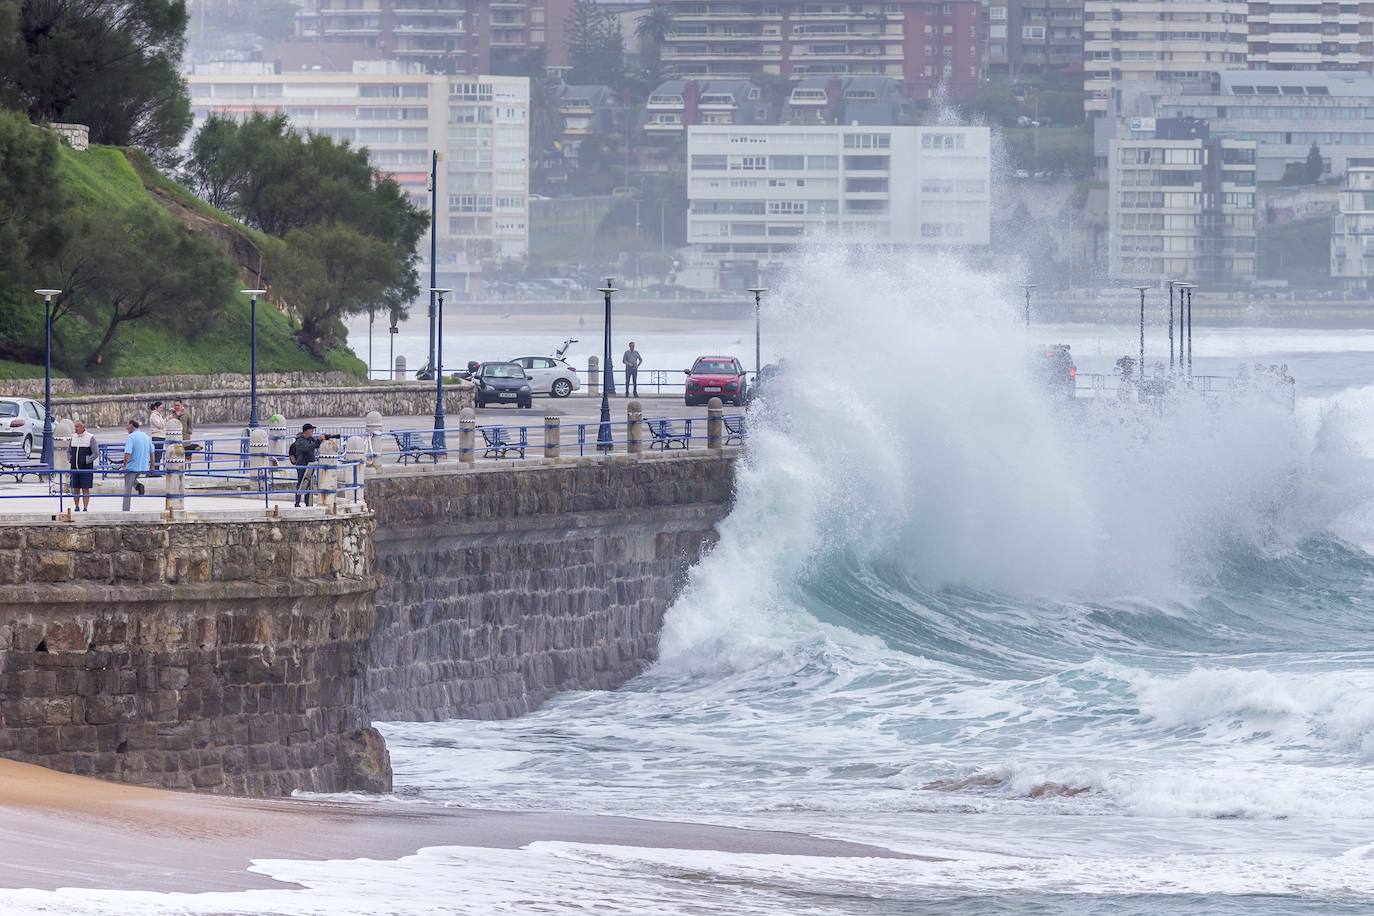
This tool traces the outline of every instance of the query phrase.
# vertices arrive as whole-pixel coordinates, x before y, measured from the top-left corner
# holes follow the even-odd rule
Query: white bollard
[[[320,502],[323,507],[333,510],[337,504],[338,472],[338,460],[339,448],[337,439],[325,439],[321,444],[316,461],[319,466],[317,470],[317,484],[313,489],[319,490]],[[307,489],[311,489],[307,484]]]
[[[367,413],[365,417],[365,427],[367,435],[363,460],[375,470],[381,470],[380,444],[377,440],[381,437],[383,430],[383,419],[381,413],[375,409]]]
[[[168,419],[165,430],[165,438],[163,462],[163,472],[165,488],[164,508],[166,514],[170,519],[184,515],[185,473],[187,461],[183,438],[183,426],[180,420],[174,417]]]
[[[627,453],[638,457],[642,452],[643,420],[642,404],[636,400],[629,403],[627,409]]]
[[[707,448],[719,454],[723,449],[724,437],[723,404],[720,398],[712,397],[708,402],[707,437]]]
[[[459,413],[459,462],[471,466],[476,462],[476,449],[475,445],[476,433],[476,411],[471,408],[463,408]]]
[[[544,434],[543,454],[545,459],[551,461],[559,461],[561,449],[561,418],[557,415],[547,413],[544,419]]]
[[[368,446],[370,439],[355,435],[350,437],[346,442],[345,453],[348,459],[347,463],[343,465],[342,471],[346,476],[343,484],[352,488],[350,502],[361,506],[364,502],[366,459],[373,456],[369,455]]]

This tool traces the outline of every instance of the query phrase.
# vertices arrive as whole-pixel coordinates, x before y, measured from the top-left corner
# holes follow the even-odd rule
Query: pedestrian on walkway
[[[199,445],[191,442],[192,430],[192,415],[179,398],[173,402],[172,415],[182,423],[182,439],[185,451],[189,453],[199,449]]]
[[[294,506],[300,507],[303,494],[306,507],[311,505],[311,494],[306,483],[313,483],[313,470],[310,466],[316,463],[321,439],[314,434],[316,427],[310,423],[305,423],[301,431],[288,449],[288,456],[292,464],[296,466],[297,480]]]
[[[163,402],[159,400],[151,403],[149,407],[149,433],[153,446],[152,468],[155,470],[160,469],[165,449],[167,418],[163,411]]]
[[[81,419],[74,422],[74,433],[69,444],[69,464],[72,469],[71,486],[75,496],[76,510],[89,512],[90,495],[93,484],[95,462],[98,447],[95,439]]]
[[[622,357],[622,362],[625,368],[625,397],[638,397],[637,384],[637,373],[642,360],[642,354],[636,348],[635,342],[631,341]]]
[[[152,453],[152,443],[150,437],[141,429],[138,421],[131,418],[126,425],[128,436],[124,445],[121,463],[124,481],[122,511],[129,511],[131,507],[131,496],[136,491],[140,497],[145,494],[145,487],[138,479],[140,475],[149,472]]]

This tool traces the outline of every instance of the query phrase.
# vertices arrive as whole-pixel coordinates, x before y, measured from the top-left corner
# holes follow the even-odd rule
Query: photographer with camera
[[[296,466],[297,480],[295,499],[295,506],[299,508],[303,494],[306,506],[311,506],[311,495],[309,491],[314,489],[316,468],[311,467],[318,462],[318,453],[321,443],[326,439],[339,439],[339,435],[315,435],[316,427],[310,423],[304,423],[301,431],[289,447],[288,457],[292,464]]]

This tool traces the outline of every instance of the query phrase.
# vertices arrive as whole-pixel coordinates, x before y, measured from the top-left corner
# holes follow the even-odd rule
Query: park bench
[[[31,458],[20,441],[0,443],[0,477],[7,476],[13,476],[16,483],[22,482],[24,476],[32,475],[37,476],[39,462]]]
[[[651,436],[650,449],[660,449],[666,451],[676,448],[688,449],[690,440],[690,430],[680,432],[674,428],[668,419],[652,419],[645,422]]]
[[[512,452],[517,453],[522,460],[525,456],[526,445],[523,434],[518,441],[510,438],[510,432],[506,427],[498,426],[477,428],[484,442],[485,448],[482,458],[490,457],[494,459],[500,459]]]
[[[723,417],[724,428],[726,432],[725,445],[742,444],[747,434],[745,417],[741,416],[730,417]]]
[[[432,434],[428,432],[412,431],[395,431],[390,434],[397,444],[398,454],[398,460],[403,464],[407,464],[413,460],[417,462],[425,458],[429,458],[437,464],[438,456],[430,447],[432,440]]]

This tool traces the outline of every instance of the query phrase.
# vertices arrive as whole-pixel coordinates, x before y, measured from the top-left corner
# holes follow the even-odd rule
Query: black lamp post
[[[1031,292],[1037,288],[1037,284],[1024,283],[1019,286],[1023,290],[1025,303],[1024,308],[1024,319],[1026,330],[1029,335],[1031,320]]]
[[[763,287],[753,287],[748,290],[754,295],[755,305],[756,332],[755,361],[755,382],[757,383],[759,373],[761,368],[761,294],[768,289]]]
[[[1139,384],[1143,386],[1145,371],[1145,300],[1146,292],[1152,287],[1146,286],[1138,286],[1134,289],[1139,290],[1140,296],[1139,345],[1139,359],[1138,372]]]
[[[1174,291],[1178,281],[1170,280],[1167,282],[1169,302],[1168,303],[1168,332],[1169,344],[1170,366],[1171,374],[1175,367],[1174,332]]]
[[[437,326],[435,360],[436,397],[432,446],[436,456],[446,451],[445,440],[445,423],[443,393],[442,323],[444,295],[452,290],[445,288],[430,287],[430,292],[433,297],[437,297]]]
[[[250,409],[248,423],[250,429],[257,428],[259,423],[257,405],[256,328],[256,302],[258,297],[265,294],[266,290],[258,289],[248,289],[241,292],[250,296]]]
[[[1185,357],[1181,339],[1180,358],[1180,366],[1185,369],[1190,379],[1192,375],[1192,291],[1196,288],[1196,284],[1190,283],[1179,284],[1181,292],[1180,311],[1180,318],[1181,332],[1185,330],[1184,326],[1186,323],[1186,359]]]
[[[437,149],[431,152],[431,169],[428,185],[430,196],[430,277],[431,283],[428,316],[429,314],[429,347],[427,355],[427,369],[434,370],[436,358],[436,316],[435,289],[437,285],[437,164],[439,156]]]
[[[41,464],[48,468],[53,467],[53,427],[51,401],[51,352],[52,298],[61,294],[59,289],[38,289],[33,291],[44,298],[45,306],[45,373],[43,434],[41,449]]]
[[[598,434],[598,448],[608,452],[614,446],[611,429],[609,395],[613,382],[611,362],[612,322],[612,294],[618,290],[613,287],[613,277],[607,277],[605,286],[598,289],[603,294],[605,311],[604,318],[603,372],[602,396]]]

